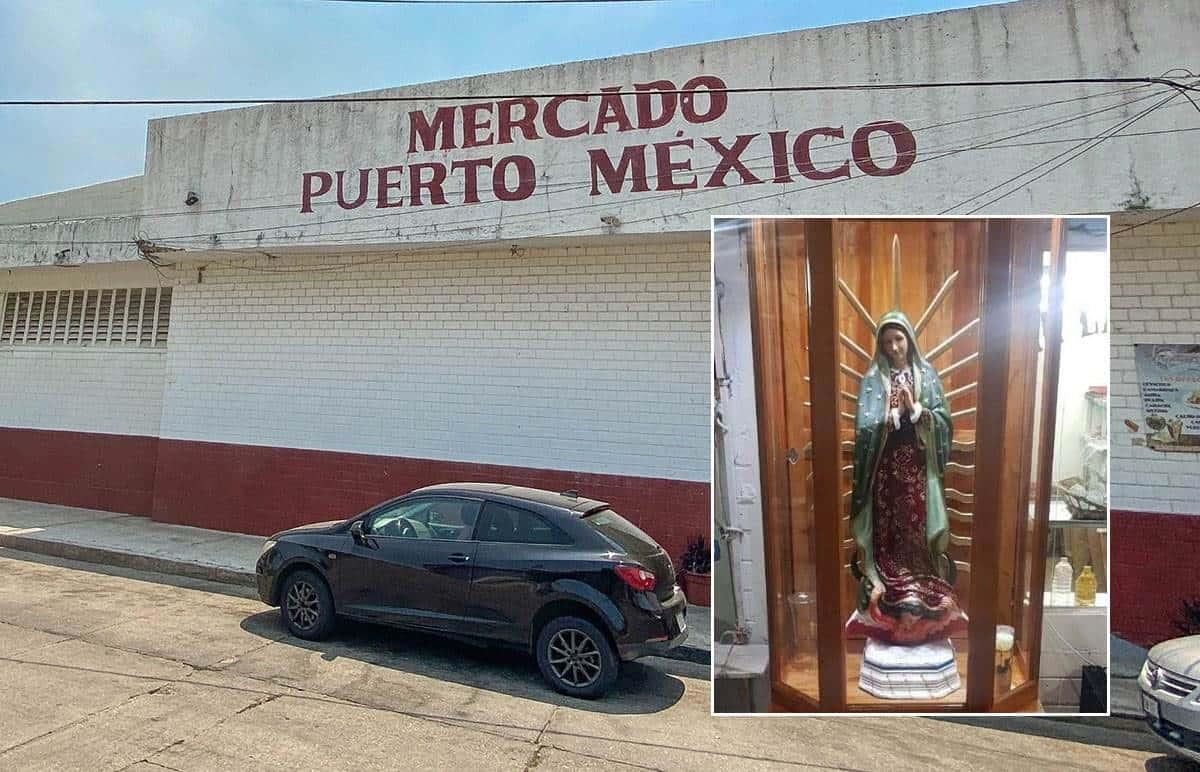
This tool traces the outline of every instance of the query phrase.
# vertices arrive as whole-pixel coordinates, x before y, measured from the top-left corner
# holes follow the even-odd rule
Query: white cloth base
[[[913,646],[893,645],[867,638],[860,670],[859,687],[868,693],[883,699],[912,700],[935,699],[945,697],[960,688],[961,684],[951,641],[947,639]]]

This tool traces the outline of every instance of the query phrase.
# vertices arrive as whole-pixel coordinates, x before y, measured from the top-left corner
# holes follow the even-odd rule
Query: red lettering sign
[[[636,130],[647,133],[647,142],[586,150],[590,179],[589,195],[624,194],[695,189],[701,186],[696,171],[708,172],[703,188],[770,183],[792,184],[795,173],[808,180],[827,181],[850,178],[855,167],[865,176],[882,177],[903,174],[916,162],[916,140],[913,132],[897,120],[872,121],[854,130],[847,144],[843,126],[820,126],[793,133],[783,129],[762,133],[702,137],[702,144],[678,131],[668,140],[653,134],[679,120],[692,125],[711,123],[727,115],[730,103],[724,80],[714,75],[697,75],[677,88],[674,81],[665,79],[633,84],[631,92],[619,86],[604,86],[596,96],[563,94],[544,100],[522,97],[409,111],[407,153],[416,154],[586,136],[619,135]],[[318,202],[353,210],[373,202],[376,209],[482,203],[480,177],[490,169],[492,200],[508,202],[530,199],[536,191],[539,178],[537,166],[529,155],[513,154],[501,157],[439,158],[367,168],[302,172],[300,213],[311,213]],[[837,140],[849,150],[826,161],[813,161],[814,141]],[[771,159],[771,176],[758,176],[750,161]],[[563,168],[580,168],[569,160],[555,160]],[[890,142],[893,153],[880,152],[880,143]],[[575,116],[563,119],[567,109]]]

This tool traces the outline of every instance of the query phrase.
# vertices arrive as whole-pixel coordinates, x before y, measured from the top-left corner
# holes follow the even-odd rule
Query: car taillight
[[[656,583],[656,578],[654,574],[641,567],[628,565],[618,565],[614,569],[618,576],[631,588],[638,591],[648,591],[653,589]]]

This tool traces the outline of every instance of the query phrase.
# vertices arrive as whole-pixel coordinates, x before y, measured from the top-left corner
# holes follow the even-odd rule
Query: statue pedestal
[[[955,660],[954,649],[949,639],[912,646],[894,645],[867,639],[860,669],[859,688],[881,699],[913,700],[936,699],[944,697],[959,689],[961,684]]]

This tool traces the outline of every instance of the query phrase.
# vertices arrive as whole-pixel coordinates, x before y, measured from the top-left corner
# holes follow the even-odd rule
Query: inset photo
[[[714,712],[719,713],[1108,713],[1107,399],[1109,371],[1109,266],[1107,217],[1018,218],[714,218]]]

